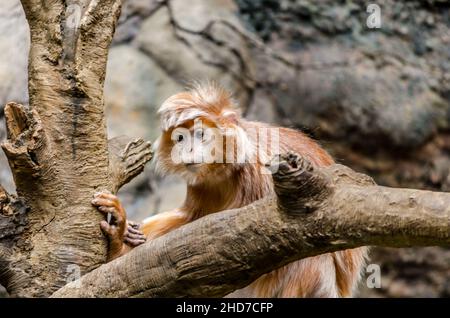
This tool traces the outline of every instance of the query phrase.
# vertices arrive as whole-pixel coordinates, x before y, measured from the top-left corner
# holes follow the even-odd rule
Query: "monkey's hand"
[[[132,247],[135,247],[140,245],[146,242],[146,237],[143,232],[140,231],[140,224],[135,223],[131,221],[127,221],[127,228],[125,232],[124,238],[124,242],[128,245]]]
[[[109,247],[108,260],[114,259],[122,255],[124,250],[124,246],[123,242],[127,223],[126,218],[126,213],[119,200],[116,196],[107,191],[95,193],[92,203],[98,210],[106,215],[108,220],[101,221],[100,226],[102,230],[109,240]]]

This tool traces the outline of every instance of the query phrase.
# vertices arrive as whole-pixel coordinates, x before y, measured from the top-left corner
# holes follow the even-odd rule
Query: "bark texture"
[[[7,140],[2,147],[7,156],[14,178],[19,199],[4,199],[0,195],[2,215],[6,212],[16,222],[22,222],[23,209],[15,207],[14,200],[22,201],[30,211],[26,214],[27,224],[20,228],[22,232],[8,257],[9,270],[21,277],[21,284],[14,284],[7,290],[10,294],[18,296],[47,296],[79,275],[88,272],[105,262],[107,244],[98,225],[102,217],[89,203],[94,192],[105,189],[115,191],[141,171],[144,163],[150,159],[149,145],[141,140],[134,141],[122,149],[118,149],[117,141],[111,142],[113,154],[109,154],[104,112],[103,89],[108,51],[120,12],[121,0],[21,0],[30,27],[31,45],[29,60],[29,85],[30,107],[10,102],[4,109],[7,126]],[[0,224],[3,228],[3,219]]]
[[[264,199],[246,207],[209,215],[139,247],[128,254],[85,275],[80,281],[69,284],[55,293],[52,297],[188,297],[223,296],[238,288],[242,288],[261,275],[295,260],[328,252],[368,245],[399,247],[434,245],[448,246],[450,242],[450,194],[408,189],[396,189],[378,186],[366,175],[356,173],[345,166],[337,165],[321,169],[315,169],[303,159],[291,155],[283,158],[274,177],[276,196]]]

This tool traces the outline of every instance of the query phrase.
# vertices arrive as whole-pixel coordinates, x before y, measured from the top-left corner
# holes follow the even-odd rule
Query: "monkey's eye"
[[[204,133],[202,129],[199,129],[194,132],[194,137],[197,139],[201,139],[199,140],[203,139],[204,135]]]
[[[181,143],[184,139],[184,136],[181,134],[179,134],[175,136],[175,141],[179,143],[180,141]]]

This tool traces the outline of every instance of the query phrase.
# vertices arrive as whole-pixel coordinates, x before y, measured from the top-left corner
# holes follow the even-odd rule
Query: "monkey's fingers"
[[[135,223],[131,221],[127,221],[127,229],[124,238],[124,242],[125,242],[132,246],[137,246],[146,242],[146,237],[143,232],[139,231],[139,229],[140,225]]]
[[[97,208],[99,211],[105,213],[103,214],[107,214],[109,213],[113,214],[113,217],[116,213],[117,214],[116,208],[115,207],[99,206]]]
[[[133,247],[135,247],[145,243],[146,241],[147,240],[139,239],[131,239],[127,237],[125,237],[124,240],[125,243]]]
[[[108,191],[104,191],[102,192],[98,192],[94,194],[94,198],[98,198],[107,199],[114,201],[119,201],[118,197],[110,192]]]
[[[143,235],[143,234],[144,233],[139,230],[135,228],[128,226],[127,228],[127,232],[134,234]]]
[[[120,204],[120,202],[119,198],[108,191],[104,191],[102,192],[98,192],[94,194],[94,200],[108,200],[118,205]]]
[[[137,230],[139,229],[141,225],[138,223],[131,221],[127,221],[128,227],[129,228],[135,229]]]
[[[105,235],[109,237],[113,237],[115,232],[113,226],[112,226],[106,221],[101,221],[100,224],[100,226]]]
[[[127,232],[125,235],[125,238],[140,240],[146,240],[146,236],[142,233],[138,234],[135,234]]]
[[[94,193],[93,197],[96,198],[101,198],[109,196],[107,195],[112,195],[112,193],[108,190],[103,190],[99,191],[95,193]]]
[[[109,207],[101,206],[97,209],[101,212],[107,215],[111,215],[113,225],[121,225],[123,224],[124,220],[121,213],[114,207]],[[109,222],[110,224],[112,223],[110,222]]]
[[[101,206],[111,207],[115,207],[117,206],[117,202],[114,201],[109,199],[95,197],[91,202],[93,205],[98,207]]]

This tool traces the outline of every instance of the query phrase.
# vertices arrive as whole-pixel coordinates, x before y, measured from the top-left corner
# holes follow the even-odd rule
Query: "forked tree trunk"
[[[130,144],[128,154],[133,157],[126,172],[126,153],[120,154],[119,144],[123,146],[123,139],[115,141],[113,157],[110,163],[104,111],[103,89],[108,51],[120,12],[121,0],[21,0],[30,27],[31,47],[29,58],[29,107],[11,103],[5,106],[8,139],[2,146],[8,158],[20,200],[20,209],[10,204],[3,214],[17,215],[25,226],[18,230],[14,225],[9,227],[22,233],[13,239],[2,229],[0,237],[6,259],[10,264],[9,276],[15,276],[14,283],[6,282],[8,291],[17,296],[47,296],[68,282],[104,263],[107,249],[106,241],[99,227],[102,216],[89,204],[95,191],[106,189],[116,191],[119,186],[143,169],[143,163],[150,159],[149,146],[141,141]],[[7,194],[0,188],[0,200],[9,201],[19,200],[15,198],[7,199]],[[28,210],[25,221],[22,205]]]

